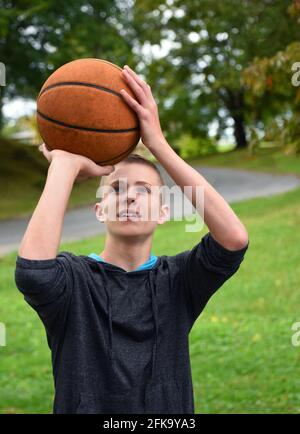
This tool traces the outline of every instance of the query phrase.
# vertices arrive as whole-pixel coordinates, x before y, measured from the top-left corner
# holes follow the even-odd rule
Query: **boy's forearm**
[[[77,167],[66,161],[57,159],[52,161],[49,167],[47,178],[44,189],[37,205],[31,218],[18,251],[19,255],[28,259],[50,259],[56,257],[60,242],[64,216],[74,182],[78,173]]]
[[[151,148],[151,152],[162,165],[172,178],[177,185],[184,191],[184,186],[192,186],[192,194],[186,189],[186,195],[195,207],[201,216],[203,215],[201,204],[197,204],[196,197],[196,186],[201,186],[204,190],[204,221],[215,239],[226,248],[234,250],[241,248],[247,243],[248,239],[247,231],[242,223],[225,200],[213,187],[206,179],[187,163],[173,150],[166,140],[163,140]]]

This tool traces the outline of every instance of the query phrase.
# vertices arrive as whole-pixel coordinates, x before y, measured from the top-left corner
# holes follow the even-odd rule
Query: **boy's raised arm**
[[[101,167],[86,157],[59,150],[49,151],[43,143],[40,149],[48,160],[50,164],[44,189],[31,218],[19,248],[18,252],[19,256],[28,259],[51,259],[56,257],[60,242],[64,216],[73,185],[76,179],[83,180],[95,176],[107,175],[113,171],[114,167],[110,165]]]
[[[191,191],[187,191],[186,195],[203,219],[214,238],[223,247],[233,251],[241,249],[248,245],[248,234],[245,227],[228,203],[201,174],[182,159],[171,147],[166,140],[161,129],[157,104],[152,94],[150,86],[143,80],[126,64],[122,72],[124,78],[136,96],[137,100],[131,97],[126,91],[122,91],[122,95],[127,103],[137,114],[140,120],[142,141],[144,145],[148,148],[165,169],[177,185],[184,191],[185,186],[191,187]],[[202,202],[198,205],[196,190],[199,187],[203,189],[204,208]],[[204,216],[201,215],[202,206],[204,209]]]

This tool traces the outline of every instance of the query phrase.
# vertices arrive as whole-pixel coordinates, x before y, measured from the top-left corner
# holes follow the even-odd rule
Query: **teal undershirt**
[[[137,268],[134,270],[131,271],[135,271],[142,270],[144,269],[148,269],[152,268],[155,264],[157,259],[157,256],[156,256],[152,254],[151,253],[149,259]],[[94,253],[92,253],[88,255],[88,256],[100,262],[105,262],[107,263],[102,257]]]

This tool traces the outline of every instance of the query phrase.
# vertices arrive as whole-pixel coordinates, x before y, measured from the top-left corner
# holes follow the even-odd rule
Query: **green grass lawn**
[[[258,154],[251,156],[247,150],[234,150],[227,152],[222,152],[197,159],[189,160],[189,164],[218,167],[228,167],[273,173],[294,174],[300,177],[300,156],[290,155],[285,155],[284,153],[277,150],[271,150],[260,150]]]
[[[196,413],[300,413],[300,347],[293,347],[291,343],[292,332],[291,327],[294,322],[300,321],[300,284],[300,233],[299,229],[300,213],[300,188],[283,195],[251,200],[231,205],[248,229],[250,242],[249,248],[238,272],[222,286],[210,301],[196,322],[190,334],[190,349],[193,377]],[[1,288],[0,321],[7,325],[7,347],[0,347],[0,413],[49,413],[52,408],[53,391],[50,355],[43,326],[37,315],[25,302],[21,293],[15,288],[13,276],[16,254],[11,254],[0,260],[0,276]],[[157,229],[154,239],[153,251],[157,254],[174,254],[194,246],[207,229],[199,234],[184,231],[186,222],[169,222]],[[69,250],[77,254],[87,254],[92,251],[100,252],[103,247],[103,235],[79,242],[61,245],[60,250]]]
[[[48,163],[45,159],[35,147],[22,144],[17,144],[6,139],[0,138],[0,221],[5,219],[30,215],[34,209],[43,189],[47,173]],[[218,154],[205,157],[195,160],[187,161],[191,164],[224,167],[242,168],[250,170],[257,170],[275,173],[293,173],[300,176],[300,157],[292,156],[287,156],[280,152],[261,151],[259,156],[250,157],[247,150],[222,152]],[[96,196],[96,192],[100,179],[97,178],[88,180],[83,183],[76,183],[73,189],[68,206],[69,209],[79,206],[88,205],[95,203]]]
[[[0,206],[0,221],[9,218],[26,216],[32,213],[42,192],[45,182],[48,166],[48,162],[34,146],[28,146],[21,144],[14,143],[6,139],[0,138],[0,195],[1,199]],[[75,183],[69,202],[68,208],[73,208],[77,206],[88,205],[94,203],[96,191],[99,184],[100,178],[94,178],[81,183]]]

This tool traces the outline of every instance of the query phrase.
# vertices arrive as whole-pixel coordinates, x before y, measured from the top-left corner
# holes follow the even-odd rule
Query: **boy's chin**
[[[149,222],[145,221],[116,221],[108,223],[107,228],[109,230],[115,234],[120,234],[121,236],[128,235],[126,236],[137,235],[148,235],[155,230],[155,227],[153,227],[153,221],[149,226]]]

